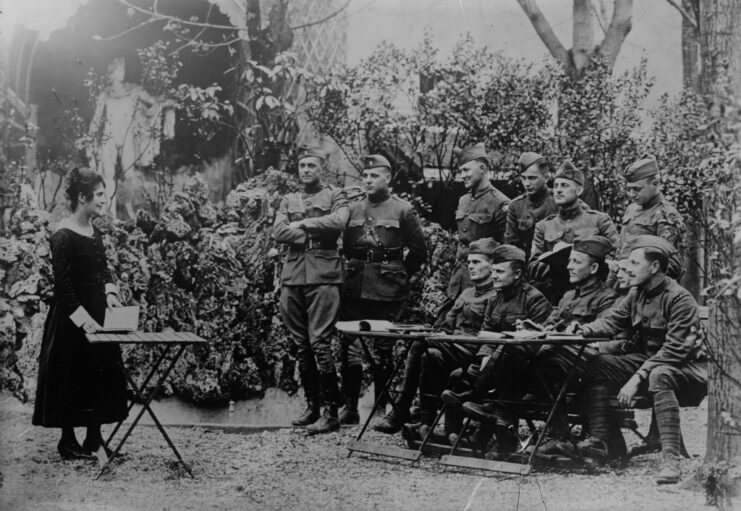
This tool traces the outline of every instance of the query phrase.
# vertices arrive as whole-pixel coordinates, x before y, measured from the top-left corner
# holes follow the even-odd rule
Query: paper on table
[[[104,332],[132,332],[138,329],[139,310],[139,306],[126,306],[124,307],[107,308],[103,328],[99,331]]]
[[[336,323],[336,327],[339,331],[352,332],[365,331],[388,332],[393,328],[393,322],[382,320],[361,320],[359,321],[339,321]]]
[[[494,340],[507,338],[509,336],[502,334],[504,333],[489,331],[481,331],[478,333],[478,337],[484,339],[494,339]]]

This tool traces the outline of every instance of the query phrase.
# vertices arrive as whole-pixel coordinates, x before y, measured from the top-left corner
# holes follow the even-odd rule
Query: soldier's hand
[[[617,397],[618,403],[622,406],[626,408],[630,407],[632,401],[638,390],[641,380],[637,375],[633,375],[628,381],[620,390]]]
[[[581,332],[581,327],[580,323],[576,321],[573,321],[569,324],[568,324],[564,330],[564,332],[568,334],[575,335]]]
[[[544,263],[540,262],[535,265],[533,269],[532,276],[533,280],[539,281],[543,280],[549,276],[550,272],[550,266]]]

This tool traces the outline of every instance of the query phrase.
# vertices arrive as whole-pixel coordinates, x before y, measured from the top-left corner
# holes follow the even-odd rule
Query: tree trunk
[[[683,71],[683,80],[684,86],[696,91],[700,91],[700,51],[698,27],[683,15],[682,18],[682,49]],[[685,12],[689,15],[693,15],[698,7],[697,0],[682,0],[682,6]]]
[[[741,466],[741,431],[737,428],[741,420],[741,351],[738,346],[738,340],[741,336],[741,304],[733,288],[733,293],[718,297],[711,303],[711,309],[708,340],[711,356],[709,363],[709,377],[708,426],[705,474],[722,476],[728,466]],[[741,77],[728,75],[739,72],[738,62],[741,57],[741,22],[741,0],[699,1],[699,37],[701,48],[701,63],[700,88],[714,112],[721,117],[729,96],[741,97]],[[708,500],[724,508],[728,502],[725,497],[730,492],[739,490],[739,482],[711,476],[708,480]],[[713,247],[725,254],[732,254],[732,273],[738,276],[741,265],[741,247],[734,247],[733,233],[728,233],[723,246]],[[723,216],[732,221],[741,201],[737,187],[731,200],[732,210],[722,211]],[[714,278],[721,277],[714,271]],[[736,174],[735,183],[740,178]]]

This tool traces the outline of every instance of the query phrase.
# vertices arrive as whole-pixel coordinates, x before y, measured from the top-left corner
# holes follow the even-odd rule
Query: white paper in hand
[[[127,306],[123,307],[107,308],[102,332],[132,332],[137,330],[138,326],[139,313],[140,309],[139,306]]]

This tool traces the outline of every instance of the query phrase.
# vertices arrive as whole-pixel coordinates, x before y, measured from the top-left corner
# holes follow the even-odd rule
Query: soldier
[[[389,414],[372,427],[377,431],[389,434],[397,433],[404,423],[409,421],[409,410],[417,388],[420,388],[420,424],[430,425],[434,421],[438,398],[443,390],[449,374],[457,368],[467,365],[476,351],[475,347],[459,344],[430,344],[424,341],[416,341],[408,352],[402,388],[394,407]],[[470,243],[468,254],[468,269],[473,285],[465,289],[456,300],[452,308],[445,314],[440,326],[442,330],[451,333],[475,334],[480,331],[487,302],[491,298],[496,294],[491,278],[492,258],[494,251],[499,244],[491,238],[482,238]]]
[[[524,251],[514,246],[505,244],[497,247],[493,255],[492,279],[498,292],[488,303],[484,317],[483,330],[498,332],[514,330],[518,321],[529,319],[536,322],[546,321],[552,310],[552,306],[539,290],[524,282],[526,260]],[[460,428],[460,412],[464,402],[478,403],[495,386],[500,393],[515,393],[519,380],[517,373],[529,354],[515,346],[498,346],[482,345],[477,354],[475,359],[460,376],[464,383],[455,382],[457,375],[452,378],[454,386],[465,389],[463,392],[444,391],[442,397],[447,407],[445,428],[447,433],[457,433]],[[502,448],[514,447],[514,437],[508,433],[513,418],[503,417],[499,424],[505,433],[500,432],[497,436]]]
[[[576,238],[597,235],[606,237],[614,247],[618,247],[619,237],[615,226],[608,214],[589,209],[578,199],[583,191],[584,175],[567,160],[560,167],[554,179],[554,200],[558,208],[558,212],[550,215],[536,224],[532,245],[529,272],[536,286],[554,303],[558,302],[569,285],[566,272],[555,270],[539,260],[540,256],[552,250],[558,242],[572,243]]]
[[[391,179],[391,165],[385,157],[378,155],[363,156],[363,180],[367,197],[351,204],[349,220],[343,239],[343,249],[348,260],[346,279],[343,292],[342,316],[344,320],[372,319],[395,320],[401,315],[404,301],[409,293],[408,281],[411,276],[426,261],[427,249],[419,218],[413,206],[388,192]],[[340,415],[341,424],[357,424],[359,420],[357,407],[362,377],[362,344],[357,338],[353,343],[343,343],[342,364],[343,387],[346,403]],[[374,386],[377,399],[391,374],[394,340],[375,340]],[[404,258],[404,247],[408,248],[408,254]],[[381,403],[381,410],[385,409],[385,403]]]
[[[283,320],[296,345],[300,376],[307,402],[307,408],[301,416],[292,422],[294,426],[306,426],[311,434],[323,433],[338,429],[337,407],[339,399],[339,391],[330,338],[336,322],[340,304],[340,286],[342,282],[342,260],[337,248],[337,241],[347,222],[349,212],[344,190],[321,184],[321,175],[325,165],[325,154],[316,148],[306,148],[300,152],[298,162],[299,178],[303,185],[303,191],[288,194],[282,199],[274,224],[273,235],[276,242],[285,244],[288,248],[281,276],[282,286],[280,309]],[[325,412],[320,416],[320,395]]]
[[[461,175],[465,187],[468,192],[459,199],[456,215],[458,230],[458,239],[457,262],[449,283],[447,297],[452,302],[466,288],[471,286],[466,261],[467,248],[470,242],[484,237],[490,237],[501,243],[506,229],[507,207],[510,199],[491,184],[491,177],[489,171],[493,163],[487,154],[483,143],[461,149],[458,165],[458,171]]]
[[[631,250],[631,244],[635,237],[641,235],[653,235],[665,239],[676,249],[671,255],[668,276],[678,279],[682,270],[682,257],[680,253],[682,246],[682,234],[684,230],[684,222],[676,207],[665,199],[660,191],[659,172],[656,160],[650,156],[645,156],[632,164],[625,170],[624,175],[627,182],[627,192],[633,202],[628,206],[623,217],[618,255],[618,259],[627,259]]]
[[[509,204],[507,214],[507,224],[504,242],[519,247],[529,254],[531,248],[535,225],[547,216],[558,211],[554,201],[552,192],[546,183],[548,175],[549,164],[543,156],[532,152],[525,152],[520,157],[519,162],[521,170],[520,179],[526,192],[517,197]]]
[[[670,484],[678,482],[681,476],[680,459],[681,436],[678,398],[685,402],[699,402],[707,393],[707,366],[698,325],[698,307],[691,294],[666,275],[672,247],[665,239],[646,234],[634,240],[629,258],[629,274],[632,286],[626,297],[596,321],[582,325],[579,331],[586,337],[609,336],[626,329],[630,335],[617,354],[599,354],[592,358],[583,376],[583,389],[587,403],[586,407],[590,436],[576,446],[580,456],[603,460],[614,454],[609,447],[611,418],[609,412],[610,396],[618,393],[618,402],[623,406],[630,406],[637,393],[647,391],[653,399],[653,410],[658,429],[662,451],[662,468],[655,481],[660,484]]]

